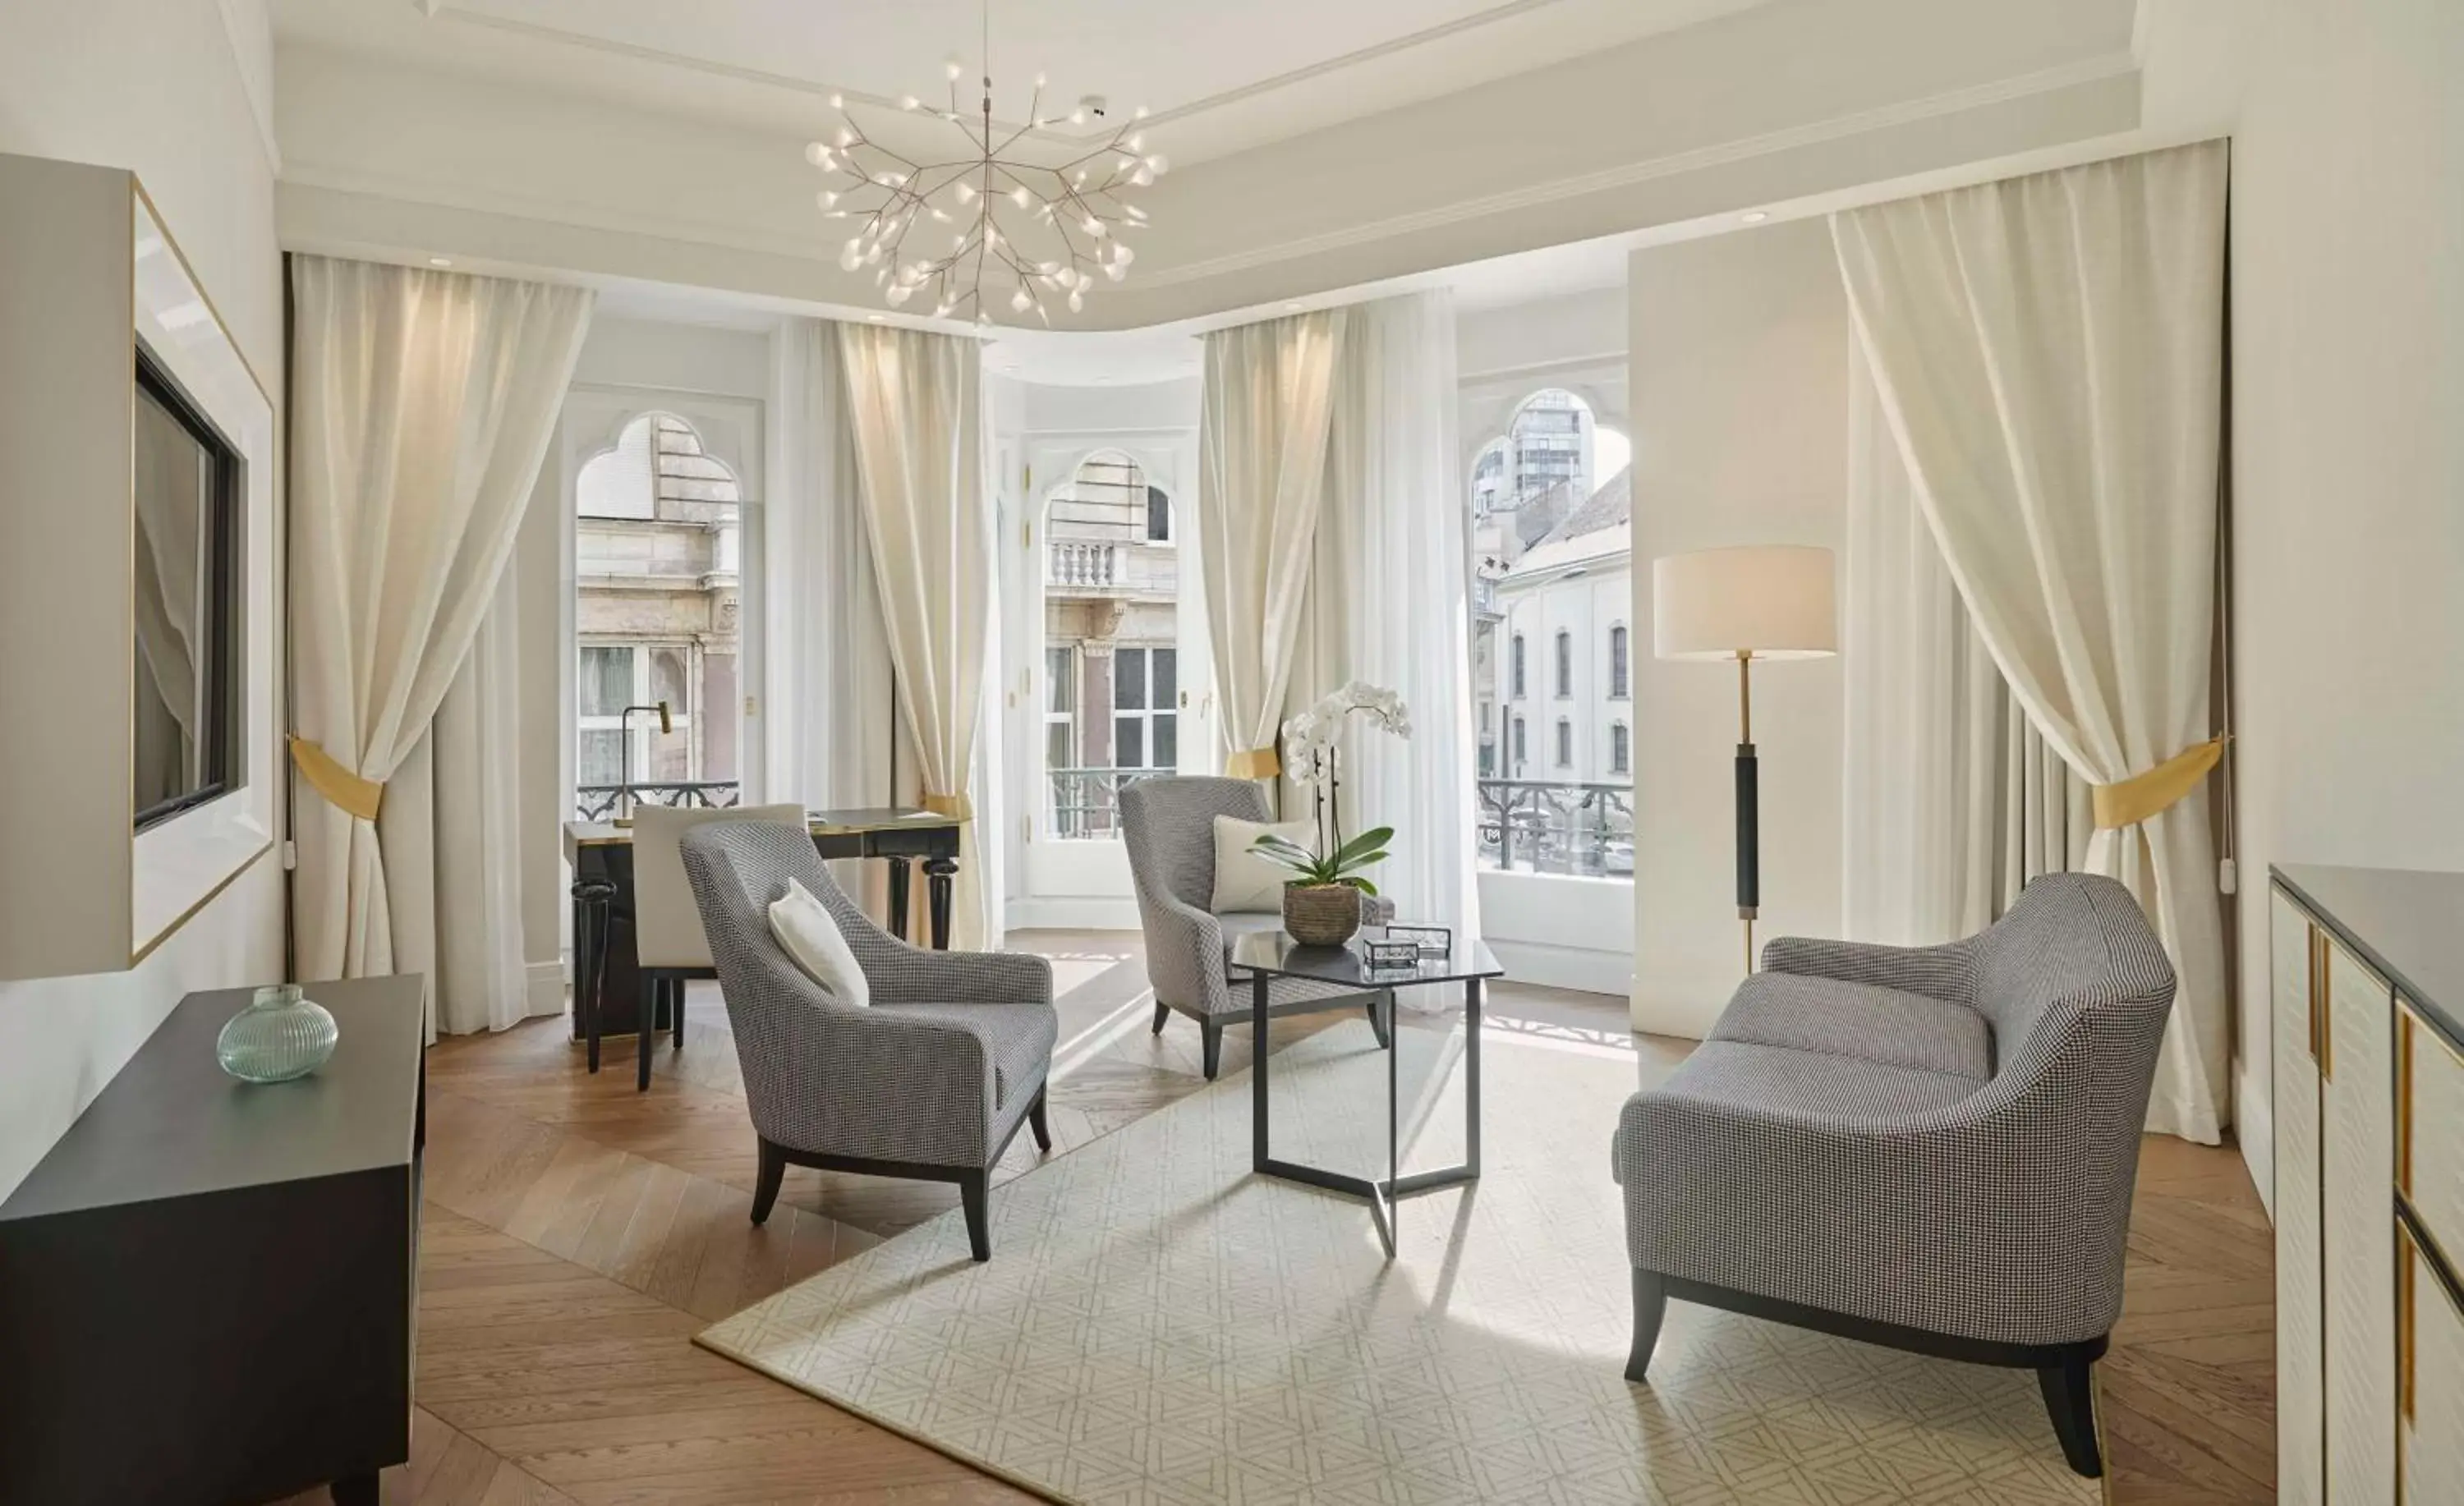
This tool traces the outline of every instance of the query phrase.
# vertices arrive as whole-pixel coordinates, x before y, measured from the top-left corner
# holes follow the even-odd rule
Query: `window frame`
[[[1563,770],[1571,770],[1574,765],[1573,755],[1574,750],[1573,726],[1571,718],[1560,715],[1555,721],[1554,767]]]
[[[1610,743],[1610,775],[1617,776],[1632,777],[1632,742],[1630,727],[1623,719],[1612,721]]]
[[[1631,645],[1628,626],[1622,622],[1613,622],[1609,628],[1608,641],[1609,699],[1622,701],[1631,699]]]
[[[1527,655],[1525,634],[1518,629],[1509,634],[1509,700],[1527,700],[1528,684],[1527,677]]]
[[[620,756],[627,770],[617,783],[636,786],[700,782],[700,745],[693,735],[700,690],[696,645],[690,641],[668,638],[615,638],[592,635],[576,644],[575,750],[575,784],[581,788],[598,787],[583,775],[583,737],[593,731],[620,732]],[[650,651],[670,648],[685,655],[683,707],[671,706],[670,720],[675,734],[685,736],[687,773],[679,782],[662,779],[649,773],[649,759],[653,752],[649,738],[627,751],[623,744],[624,714],[585,713],[582,710],[583,657],[594,649],[624,649],[632,655],[627,705],[651,705],[649,683]]]
[[[1113,649],[1112,704],[1110,713],[1112,719],[1112,769],[1168,773],[1177,772],[1179,652],[1177,642],[1171,644],[1117,644]],[[1124,708],[1121,704],[1121,661],[1132,655],[1140,656],[1143,708]],[[1159,652],[1174,654],[1175,685],[1171,705],[1156,706],[1155,655]],[[1159,718],[1172,720],[1175,736],[1175,765],[1169,769],[1152,762],[1155,747],[1155,722]],[[1142,761],[1134,765],[1121,763],[1119,728],[1124,719],[1139,722]]]
[[[1554,633],[1553,647],[1554,699],[1571,700],[1573,694],[1573,635],[1570,629],[1561,627]]]

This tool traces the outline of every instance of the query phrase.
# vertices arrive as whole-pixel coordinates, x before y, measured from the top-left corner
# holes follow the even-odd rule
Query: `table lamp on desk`
[[[630,826],[633,822],[633,813],[636,800],[633,788],[630,716],[637,711],[653,711],[657,714],[661,734],[671,734],[673,730],[670,703],[663,698],[655,703],[625,707],[619,717],[622,730],[625,775],[620,787],[619,797],[620,810],[613,823],[619,826]]]

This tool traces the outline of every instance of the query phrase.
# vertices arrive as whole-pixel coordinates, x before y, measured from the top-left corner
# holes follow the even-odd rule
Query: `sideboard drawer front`
[[[2407,1004],[2402,1010],[2400,1049],[2407,1080],[2399,1106],[2398,1178],[2422,1226],[2452,1265],[2464,1264],[2464,1059],[2446,1037]]]
[[[2404,1324],[2399,1383],[2401,1506],[2450,1506],[2464,1498],[2464,1311],[2410,1239],[2399,1241],[2404,1267],[2399,1272],[2400,1322]]]

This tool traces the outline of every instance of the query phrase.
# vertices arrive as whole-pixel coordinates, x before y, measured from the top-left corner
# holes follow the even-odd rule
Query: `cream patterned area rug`
[[[877,1246],[706,1330],[702,1345],[1049,1498],[1081,1506],[1666,1502],[2092,1502],[2100,1491],[2065,1468],[2032,1375],[1921,1358],[1672,1301],[1647,1387],[1621,1379],[1631,1314],[1619,1193],[1610,1178],[1610,1134],[1639,1070],[1631,1052],[1513,1037],[1493,1026],[1484,1035],[1484,1179],[1406,1201],[1391,1264],[1360,1202],[1251,1173],[1251,1082],[1243,1073],[994,1190],[993,1261],[973,1265],[957,1211]],[[1383,1160],[1386,1059],[1356,1019],[1298,1043],[1273,1058],[1275,1153],[1362,1171]],[[1455,1161],[1462,1148],[1460,1037],[1407,1018],[1400,1059],[1409,1169]]]

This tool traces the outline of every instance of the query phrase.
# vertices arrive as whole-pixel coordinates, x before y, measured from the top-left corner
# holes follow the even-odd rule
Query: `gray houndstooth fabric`
[[[1149,974],[1160,1002],[1201,1018],[1247,1015],[1253,1006],[1249,975],[1228,968],[1225,926],[1211,910],[1215,878],[1214,819],[1219,814],[1260,823],[1271,818],[1264,792],[1255,781],[1221,776],[1160,776],[1129,783],[1120,794],[1122,830],[1141,915]],[[1269,987],[1272,1007],[1321,997],[1328,1000],[1359,996],[1353,992],[1298,979],[1276,979]],[[1374,897],[1362,895],[1364,924],[1381,924],[1392,918],[1392,906]]]
[[[1982,1014],[1965,1005],[1890,989],[1766,970],[1742,984],[1706,1039],[1775,1046],[1950,1074],[1980,1082],[1991,1075],[1991,1033]]]
[[[1763,963],[1789,981],[1749,983],[1739,993],[1749,1017],[1721,1025],[1674,1075],[1626,1102],[1612,1151],[1626,1204],[1629,1253],[1636,1267],[1869,1319],[1973,1339],[2039,1345],[2079,1342],[2109,1332],[2120,1312],[2125,1240],[2142,1128],[2175,978],[2130,892],[2106,878],[2065,873],[2036,879],[2004,918],[1980,935],[1942,948],[1898,949],[1797,939],[1772,942]],[[1971,1010],[1990,1030],[1994,1071],[1981,1081],[1945,1056],[1934,1004]],[[1787,1010],[1836,1016],[1780,1022]]]
[[[763,1139],[806,1152],[950,1167],[986,1167],[1044,1086],[1058,1030],[1048,961],[1023,954],[931,951],[912,946],[882,931],[835,884],[807,835],[789,826],[718,822],[693,830],[682,842],[683,862],[705,927],[737,1046],[753,1122]],[[868,978],[871,1008],[844,1004],[798,969],[771,937],[766,909],[794,877],[827,907]]]

